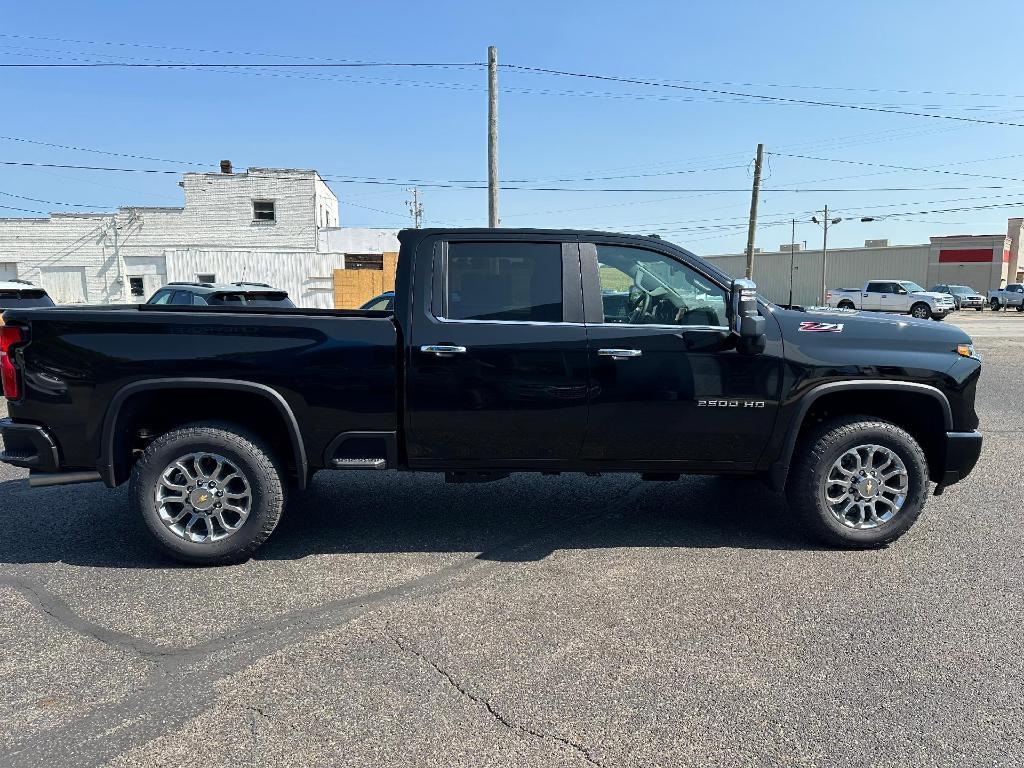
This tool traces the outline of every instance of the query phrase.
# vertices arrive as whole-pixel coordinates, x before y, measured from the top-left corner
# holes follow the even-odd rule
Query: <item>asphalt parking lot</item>
[[[789,521],[784,500],[756,483],[696,477],[673,483],[639,483],[634,476],[522,476],[486,485],[447,485],[434,476],[320,473],[255,559],[240,566],[212,569],[178,568],[152,553],[141,523],[127,515],[124,492],[93,485],[28,490],[21,471],[0,467],[0,762],[5,766],[474,765],[502,766],[777,765],[1019,765],[1024,759],[1024,530],[1022,515],[1024,314],[961,313],[950,320],[974,335],[985,363],[978,404],[986,445],[972,477],[932,500],[914,530],[890,547],[870,552],[833,552],[810,545]]]

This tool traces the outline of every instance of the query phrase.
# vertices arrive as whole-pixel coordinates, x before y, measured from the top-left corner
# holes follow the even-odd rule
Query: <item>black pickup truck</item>
[[[981,365],[966,334],[956,328],[891,315],[783,310],[759,298],[750,280],[733,280],[693,254],[659,239],[585,231],[479,229],[402,231],[393,312],[174,306],[123,306],[11,310],[3,314],[1,370],[11,418],[0,423],[6,463],[30,469],[30,485],[101,481],[111,487],[130,481],[130,502],[167,553],[192,563],[224,563],[247,558],[271,534],[282,512],[289,487],[305,488],[315,470],[443,471],[452,482],[494,481],[512,472],[635,472],[650,480],[671,480],[683,473],[761,476],[772,490],[787,491],[792,509],[816,538],[834,546],[869,547],[891,542],[912,526],[934,482],[936,493],[970,473],[982,448],[974,402]]]

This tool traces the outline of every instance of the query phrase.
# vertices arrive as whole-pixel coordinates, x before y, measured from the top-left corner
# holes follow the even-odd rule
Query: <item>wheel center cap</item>
[[[863,479],[857,484],[856,489],[861,498],[870,499],[878,495],[878,483],[876,479],[871,477],[868,477]]]
[[[206,488],[197,488],[188,495],[190,503],[196,510],[205,511],[213,507],[215,501],[214,492]]]

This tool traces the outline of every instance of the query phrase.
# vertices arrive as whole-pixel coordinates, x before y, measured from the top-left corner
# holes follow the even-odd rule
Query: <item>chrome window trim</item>
[[[620,328],[667,330],[731,331],[729,326],[707,325],[673,325],[651,324],[605,323],[591,323],[540,321],[457,319],[442,318],[434,316],[437,322],[445,324],[482,324],[505,325],[552,326]]]

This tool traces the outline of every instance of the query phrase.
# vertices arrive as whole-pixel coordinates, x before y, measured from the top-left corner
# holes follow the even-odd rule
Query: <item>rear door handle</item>
[[[617,360],[640,357],[642,354],[642,350],[636,349],[598,349],[598,355],[601,356],[610,357]]]
[[[433,345],[424,345],[420,347],[420,352],[434,354],[438,356],[442,356],[456,354],[463,354],[467,352],[466,346],[450,345],[437,344]]]

